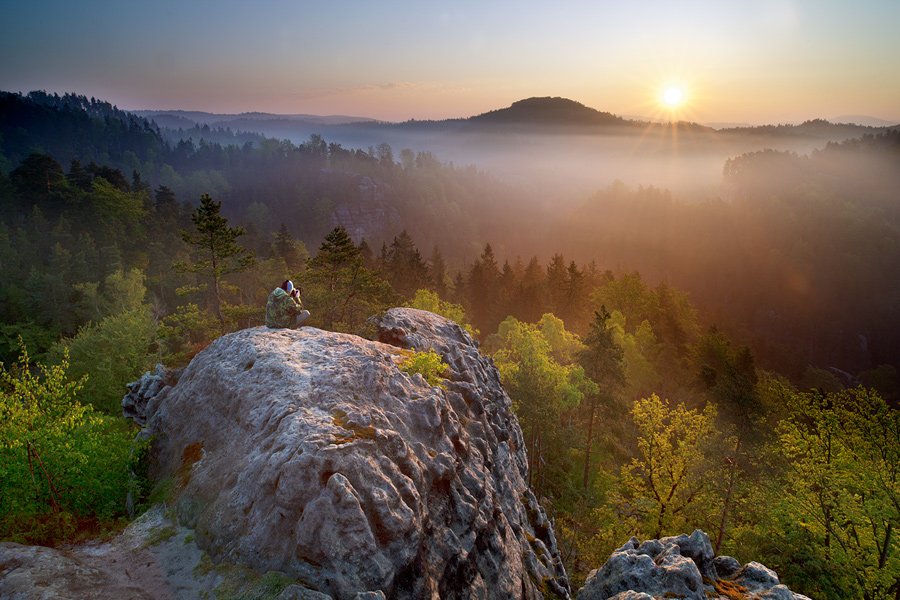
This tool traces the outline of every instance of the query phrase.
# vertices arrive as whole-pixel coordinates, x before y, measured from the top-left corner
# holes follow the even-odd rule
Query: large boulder
[[[708,535],[696,529],[690,536],[682,535],[641,542],[634,537],[614,552],[602,567],[591,572],[582,588],[578,591],[577,600],[620,600],[645,598],[683,598],[687,600],[729,599],[735,597],[776,600],[810,600],[780,584],[777,573],[754,561],[742,567],[735,558],[724,556],[715,557]]]
[[[223,336],[195,357],[174,385],[158,385],[158,394],[146,400],[146,431],[154,436],[154,476],[172,480],[180,522],[194,529],[197,542],[213,559],[248,565],[261,572],[280,570],[309,588],[339,598],[354,598],[359,592],[380,592],[391,598],[539,598],[550,593],[567,599],[569,590],[552,526],[526,482],[527,465],[521,431],[492,361],[479,353],[475,341],[457,325],[439,316],[412,309],[391,309],[378,321],[381,342],[311,328],[274,330],[259,326]],[[429,385],[421,375],[409,375],[399,367],[411,348],[437,351],[448,365],[444,387]]]

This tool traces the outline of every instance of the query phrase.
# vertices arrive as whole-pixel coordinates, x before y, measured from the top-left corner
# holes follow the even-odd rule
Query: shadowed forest
[[[296,142],[202,124],[176,132],[101,101],[75,96],[1,94],[0,99],[0,381],[0,538],[53,543],[110,526],[126,515],[123,489],[140,505],[152,502],[153,493],[139,477],[142,461],[131,449],[132,432],[119,414],[125,384],[160,362],[178,368],[222,333],[263,324],[267,294],[286,277],[296,282],[315,327],[371,335],[368,317],[396,304],[431,310],[464,324],[493,358],[514,404],[528,445],[530,483],[555,522],[574,587],[628,536],[658,537],[699,527],[710,533],[717,551],[766,563],[793,589],[817,598],[890,597],[900,592],[900,559],[897,555],[900,363],[900,130],[805,125],[828,134],[815,145],[794,128],[707,131],[685,125],[674,128],[693,153],[728,138],[715,180],[669,188],[667,176],[634,182],[668,159],[632,150],[605,164],[584,149],[600,141],[553,132],[552,152],[569,143],[580,173],[596,167],[608,181],[586,193],[589,177],[552,188],[543,172],[538,182],[496,171],[425,149],[428,137],[461,124],[363,124],[383,141],[415,128],[421,149],[377,141],[363,148],[314,133]],[[596,122],[604,145],[647,135],[637,124]],[[486,113],[480,127],[502,128],[510,118]],[[647,159],[642,168],[616,178],[617,165]],[[652,132],[673,153],[672,129]],[[60,432],[76,423],[76,452]],[[552,149],[538,142],[524,149],[535,158]],[[472,135],[502,139],[482,128]],[[327,134],[340,126],[319,124]]]

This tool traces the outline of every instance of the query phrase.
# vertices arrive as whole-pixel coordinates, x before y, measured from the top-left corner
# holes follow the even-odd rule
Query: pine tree
[[[411,298],[419,288],[429,288],[430,282],[428,268],[409,234],[404,230],[400,235],[394,238],[388,250],[384,267],[385,272],[388,279],[396,291],[404,298]]]
[[[301,270],[305,262],[308,257],[308,253],[304,244],[291,236],[285,224],[282,223],[279,231],[275,233],[272,248],[275,255],[283,259],[290,273],[297,273]]]
[[[438,247],[435,244],[429,263],[429,272],[432,288],[441,298],[448,298],[448,284],[449,276],[448,276],[446,263]]]
[[[603,400],[611,409],[616,393],[625,383],[623,350],[615,343],[609,321],[611,315],[603,305],[596,313],[588,334],[584,340],[586,348],[578,354],[578,360],[584,371],[586,376],[598,385],[599,393],[589,395],[587,404],[588,418],[583,475],[583,488],[587,490],[590,477],[590,464],[593,439],[593,426],[598,400]]]
[[[249,251],[237,244],[236,240],[246,232],[242,227],[229,227],[227,219],[220,214],[221,203],[213,201],[207,193],[201,197],[201,204],[195,211],[191,217],[197,232],[182,231],[181,236],[184,241],[194,247],[195,257],[192,262],[180,261],[173,265],[177,271],[209,276],[212,281],[212,301],[213,312],[220,324],[221,332],[225,332],[226,328],[222,310],[223,302],[221,285],[223,277],[228,274],[247,270],[256,262]]]
[[[479,261],[473,264],[470,270],[467,285],[467,290],[473,323],[482,331],[486,332],[495,330],[501,319],[497,312],[499,296],[498,286],[501,274],[492,248],[490,244],[486,244]]]
[[[357,330],[364,322],[366,318],[385,308],[396,299],[390,285],[376,273],[365,267],[360,250],[353,242],[346,230],[339,226],[328,234],[315,257],[310,259],[308,268],[303,277],[303,282],[308,287],[306,295],[314,319],[327,329]]]

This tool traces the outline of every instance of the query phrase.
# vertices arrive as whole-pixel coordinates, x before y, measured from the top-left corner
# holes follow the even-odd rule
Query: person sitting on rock
[[[299,289],[294,287],[292,281],[285,280],[282,285],[274,289],[268,298],[266,308],[266,326],[272,328],[289,328],[294,329],[300,327],[310,316],[310,312],[303,309]]]

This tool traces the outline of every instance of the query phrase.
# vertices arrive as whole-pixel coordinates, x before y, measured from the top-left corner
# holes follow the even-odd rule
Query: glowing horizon
[[[487,7],[468,0],[440,10],[403,0],[380,6],[358,6],[344,1],[324,6],[296,2],[222,3],[214,10],[172,2],[75,4],[47,0],[14,5],[0,25],[0,90],[19,92],[41,89],[56,93],[75,92],[108,100],[125,109],[196,110],[221,113],[266,112],[285,114],[349,115],[393,121],[466,117],[509,105],[516,100],[536,96],[562,96],[623,117],[650,117],[661,109],[660,90],[672,76],[680,79],[685,101],[671,110],[700,122],[780,123],[858,114],[900,123],[900,75],[892,62],[900,53],[900,38],[891,31],[900,18],[900,2],[866,0],[851,7],[838,0],[740,0],[730,3],[690,3],[681,7],[655,0],[634,8],[570,1],[551,7],[538,3],[497,3]]]

